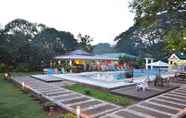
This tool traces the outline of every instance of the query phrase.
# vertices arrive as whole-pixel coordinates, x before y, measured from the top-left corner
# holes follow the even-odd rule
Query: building
[[[179,66],[186,65],[186,53],[180,52],[182,53],[178,52],[180,53],[175,53],[171,55],[168,59],[168,61],[170,65]]]

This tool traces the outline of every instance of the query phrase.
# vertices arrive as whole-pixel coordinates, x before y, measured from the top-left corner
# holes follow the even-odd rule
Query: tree
[[[116,52],[115,51],[114,46],[113,48],[110,44],[106,43],[100,43],[96,45],[95,45],[93,49],[93,53],[96,54],[110,53]]]
[[[88,52],[91,52],[93,48],[93,45],[92,47],[91,43],[93,40],[89,35],[85,35],[83,36],[82,34],[78,34],[79,44],[79,48]]]
[[[165,40],[167,45],[166,46],[166,50],[167,48],[170,52],[175,51],[181,51],[185,50],[184,47],[186,47],[185,41],[184,39],[185,35],[186,19],[186,1],[184,0],[132,0],[130,7],[132,10],[136,15],[135,19],[137,23],[147,28],[150,27],[161,27],[163,20],[166,20],[167,28],[163,28],[163,32],[161,32],[161,34]],[[163,16],[165,17],[162,19],[159,18]],[[180,48],[175,48],[175,47],[179,47]],[[173,36],[174,38],[171,37]]]
[[[16,67],[21,67],[23,69],[22,67],[29,67],[34,68],[39,66],[44,63],[44,64],[48,64],[49,60],[53,58],[54,56],[64,54],[66,51],[76,49],[78,46],[77,40],[74,37],[70,32],[61,31],[55,30],[57,29],[47,27],[43,24],[32,23],[23,19],[16,19],[12,21],[5,25],[5,28],[0,29],[0,59],[1,63],[5,63],[7,65],[12,65]]]
[[[36,53],[38,54],[33,54],[35,55],[33,60],[35,60],[34,64],[37,63],[41,64],[41,60],[42,61],[46,63],[49,63],[49,60],[53,58],[55,56],[64,54],[67,50],[72,50],[76,48],[77,46],[77,40],[75,39],[74,38],[72,34],[68,32],[57,31],[56,29],[52,28],[48,28],[44,30],[36,36],[35,37],[33,40],[32,45],[33,50],[38,52]]]

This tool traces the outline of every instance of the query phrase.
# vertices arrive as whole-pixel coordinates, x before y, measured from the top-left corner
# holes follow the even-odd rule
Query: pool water
[[[127,79],[128,80],[126,77],[126,71],[121,71],[117,72],[98,72],[86,73],[82,73],[76,76],[79,76],[83,78],[87,78],[93,80],[100,80],[110,82],[108,81],[112,82],[119,81],[123,81]],[[151,70],[147,72],[148,71],[142,70],[134,70],[133,74],[133,78],[143,77],[147,75],[148,74],[149,76],[153,76],[158,74],[158,71],[156,70]]]
[[[149,79],[151,79],[155,78],[155,74],[156,76],[159,72],[160,71],[155,70],[151,70],[147,72],[148,71],[142,70],[134,70],[133,75],[133,80],[131,83],[131,79],[126,78],[125,73],[127,72],[125,71],[120,71],[102,72],[87,72],[79,73],[61,74],[53,75],[53,76],[66,80],[75,82],[82,83],[86,84],[100,87],[109,89],[114,88],[116,88],[122,86],[126,86],[135,84],[143,81],[147,78],[147,74],[149,75]],[[161,73],[165,74],[165,72],[161,72]]]

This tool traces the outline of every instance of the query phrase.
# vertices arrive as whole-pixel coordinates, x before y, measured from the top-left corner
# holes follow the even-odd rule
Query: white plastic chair
[[[146,81],[145,79],[144,81],[139,83],[136,85],[136,89],[139,90],[145,91],[149,88],[148,83],[147,79]]]

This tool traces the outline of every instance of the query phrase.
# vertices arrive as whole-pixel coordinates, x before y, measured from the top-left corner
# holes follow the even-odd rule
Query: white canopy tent
[[[148,66],[157,67],[167,67],[167,69],[170,65],[169,64],[162,61],[159,61],[155,62],[147,64]]]

